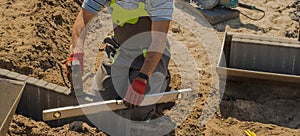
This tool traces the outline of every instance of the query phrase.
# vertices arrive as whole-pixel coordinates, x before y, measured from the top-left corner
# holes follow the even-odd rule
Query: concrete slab
[[[14,111],[25,116],[33,119],[38,121],[42,121],[42,110],[61,107],[79,105],[75,96],[70,96],[70,90],[69,88],[50,83],[43,80],[41,80],[14,72],[4,69],[0,69],[0,77],[7,78],[4,81],[11,79],[18,80],[13,82],[19,83],[20,81],[24,81],[24,85],[26,82],[26,86],[24,86],[24,90],[21,95],[19,99],[19,104],[9,113],[9,117],[12,117]],[[0,101],[0,105],[1,109],[0,112],[0,122],[1,126],[0,135],[1,136],[6,134],[7,127],[10,122],[10,118],[4,115],[7,110],[3,108],[10,107],[7,103],[12,101],[8,101]],[[7,87],[2,84],[2,79],[0,78],[0,87],[1,85],[0,94],[1,98],[9,99],[8,95],[12,93],[11,97],[15,96],[18,85],[16,83],[12,86]],[[75,120],[80,120],[89,121],[84,117],[81,119],[77,118],[63,119],[65,120],[46,122],[52,126],[60,126],[66,123],[69,123]],[[9,91],[9,93],[6,92]]]
[[[58,85],[52,83],[48,83],[45,87],[45,88],[50,90],[54,90]]]
[[[209,9],[199,9],[210,23],[213,25],[226,21],[231,19],[238,18],[239,16],[239,12],[238,10],[226,8],[216,7],[217,8]]]
[[[19,81],[26,81],[29,77],[28,76],[19,74],[15,79]]]
[[[71,88],[70,90],[69,88],[65,90],[64,93],[64,94],[69,95],[71,92]]]
[[[36,82],[35,85],[41,87],[45,88],[48,83],[49,82],[43,81],[45,80],[40,80]]]
[[[4,76],[10,72],[9,70],[4,69],[0,69],[0,75],[3,76]]]
[[[66,88],[68,87],[58,86],[54,89],[54,91],[65,94],[66,91],[70,89]]]
[[[33,85],[37,82],[39,81],[39,80],[35,78],[30,77],[25,81],[28,83]]]
[[[25,84],[24,82],[20,82],[12,80],[5,79],[1,79],[0,77],[0,87],[1,85],[0,94],[1,98],[0,105],[1,108],[0,113],[0,135],[2,136],[6,135],[8,127],[15,112],[22,94]]]
[[[5,76],[11,79],[14,79],[21,74],[14,72],[10,72],[5,75]]]
[[[231,33],[225,35],[224,41],[221,53],[225,58],[220,58],[218,66],[218,73],[221,75],[227,74],[224,76],[231,77],[239,77],[255,79],[259,79],[276,81],[294,83],[300,83],[300,59],[296,59],[300,57],[300,51],[299,42],[295,40],[293,41],[289,41],[285,38],[268,37],[264,38],[264,36],[250,35],[249,36],[244,34]]]

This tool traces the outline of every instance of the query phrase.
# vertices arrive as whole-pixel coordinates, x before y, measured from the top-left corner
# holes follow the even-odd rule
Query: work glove
[[[145,93],[146,89],[146,83],[136,78],[135,78],[132,83],[129,87],[126,94],[125,99],[125,105],[130,109],[132,109],[140,105],[142,101],[144,98]]]
[[[118,48],[119,50],[120,45],[115,41],[113,37],[108,37],[104,39],[104,43],[106,44],[105,49],[106,55],[107,53],[108,58],[113,58],[117,52]]]
[[[69,58],[66,62],[66,69],[67,69],[66,73],[69,78],[69,74],[72,74],[69,72],[68,65],[68,64],[72,62],[74,60],[78,60],[80,63],[80,67],[82,74],[84,71],[84,66],[83,59],[84,53],[73,53],[75,54],[71,54]]]

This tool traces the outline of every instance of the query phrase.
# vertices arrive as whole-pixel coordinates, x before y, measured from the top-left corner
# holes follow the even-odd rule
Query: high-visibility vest
[[[126,9],[117,4],[116,5],[116,0],[111,0],[110,6],[112,9],[112,16],[113,22],[121,27],[123,27],[126,23],[129,24],[135,24],[138,22],[139,18],[139,17],[150,16],[148,12],[145,9],[145,3],[141,2],[139,2],[139,4],[138,8],[134,9]],[[113,63],[118,58],[119,54],[119,49],[117,49],[117,51],[113,59]],[[145,58],[147,55],[147,49],[142,49],[142,53]],[[166,45],[166,49],[170,52],[169,46],[168,48]]]
[[[111,0],[110,7],[111,5],[112,11],[112,15],[113,23],[114,23],[122,27],[123,26],[127,23],[130,24],[136,24],[138,22],[139,18],[139,17],[148,16],[149,16],[149,14],[145,9],[145,3],[141,2],[139,2],[139,4],[138,8],[134,9],[126,9],[117,4],[116,5],[116,0]]]

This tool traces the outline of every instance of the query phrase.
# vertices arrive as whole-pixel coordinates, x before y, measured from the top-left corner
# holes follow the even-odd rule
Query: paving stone
[[[71,91],[68,87],[64,92],[64,94],[68,95],[72,92]]]
[[[10,72],[9,70],[5,69],[0,69],[0,75],[4,76]]]
[[[53,90],[60,93],[64,93],[68,88],[66,87],[60,86],[58,86]]]
[[[22,81],[26,81],[29,77],[28,76],[19,74],[20,75],[16,77],[16,80]]]
[[[30,77],[25,81],[28,83],[32,84],[33,86],[36,82],[40,81],[39,80],[35,78]]]
[[[54,90],[57,86],[58,88],[58,85],[51,83],[49,83],[44,87],[49,90]]]
[[[43,80],[40,80],[36,82],[35,85],[37,85],[37,86],[45,88],[45,86],[49,83]]]
[[[19,76],[19,73],[14,72],[10,72],[5,75],[5,76],[9,78],[14,79],[18,76]]]

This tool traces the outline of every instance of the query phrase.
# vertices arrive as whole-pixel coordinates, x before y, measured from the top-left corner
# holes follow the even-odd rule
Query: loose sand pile
[[[0,45],[1,43],[0,52],[0,67],[12,70],[24,74],[49,81],[55,83],[61,83],[61,79],[56,64],[57,63],[63,64],[68,55],[70,43],[72,25],[75,21],[75,17],[79,11],[79,5],[75,2],[70,0],[68,1],[42,0],[27,1],[21,0],[5,0],[1,1],[1,22]]]
[[[29,136],[36,135],[34,136],[43,135],[55,135],[57,136],[66,135],[70,136],[83,134],[86,135],[93,135],[98,136],[105,135],[104,133],[100,132],[100,130],[91,127],[87,124],[86,123],[80,124],[83,122],[73,122],[73,124],[79,123],[82,127],[80,128],[72,128],[72,130],[77,130],[75,131],[69,131],[70,125],[71,124],[67,124],[61,127],[56,128],[52,128],[47,125],[46,123],[42,122],[37,122],[33,120],[20,115],[14,115],[14,118],[10,125],[8,134],[6,135],[31,135]],[[77,126],[75,125],[71,125],[72,126]]]
[[[63,64],[68,57],[68,49],[70,44],[71,34],[71,29],[79,9],[80,1],[30,0],[5,0],[0,2],[1,15],[0,34],[0,67],[42,79],[54,83],[63,84],[59,71],[57,67],[57,63]],[[201,116],[207,100],[211,94],[218,94],[218,89],[211,85],[215,72],[210,69],[214,66],[213,62],[209,62],[209,58],[205,50],[207,49],[203,42],[197,41],[198,35],[193,34],[190,27],[198,26],[193,23],[183,26],[173,21],[170,30],[170,36],[183,43],[191,53],[197,63],[200,83],[196,83],[201,88],[197,91],[198,97],[195,106],[189,118],[174,130],[176,135],[209,135],[213,136],[218,135],[244,135],[243,130],[248,129],[257,133],[257,135],[277,135],[296,136],[300,134],[299,125],[299,118],[293,116],[292,120],[296,120],[294,127],[284,126],[278,126],[279,122],[268,122],[269,115],[267,116],[259,110],[253,110],[248,116],[230,114],[219,110],[215,113],[207,113],[213,116],[209,122],[203,126],[198,125]],[[214,29],[207,28],[207,30],[213,31],[216,35],[215,40],[222,39],[225,31],[257,34],[297,38],[292,34],[298,32],[299,26],[297,21],[296,6],[296,0],[290,0],[284,1],[278,0],[266,1],[257,1],[243,0],[242,2],[253,4],[266,11],[266,17],[259,21],[253,21],[241,16],[239,19],[235,19],[213,26]],[[9,129],[8,135],[102,135],[104,133],[83,123],[83,129],[76,131],[69,131],[69,124],[56,128],[51,128],[47,124],[29,119],[20,115],[15,115]],[[101,41],[111,28],[109,15],[105,12],[98,16],[94,21],[99,23],[91,26],[91,28],[98,28],[89,37],[87,43],[91,46],[88,51],[97,52]],[[283,107],[287,100],[271,101],[264,103],[257,103],[253,101],[237,100],[224,99],[221,109],[233,103],[236,109],[245,107],[249,109],[257,108],[262,109],[269,106],[277,106],[278,110],[287,110]],[[176,64],[173,61],[170,65],[170,69],[172,76],[172,88],[181,89],[180,82],[181,76]],[[255,122],[249,122],[242,118],[251,116],[256,115],[262,119]],[[241,9],[242,12],[254,17],[261,16],[255,12]],[[221,47],[219,45],[208,49],[218,54]],[[293,108],[297,108],[297,104],[300,100],[289,100]],[[184,18],[187,13],[177,13]],[[217,60],[218,56],[214,56],[214,61]],[[191,85],[195,85],[191,80]],[[207,44],[212,41],[206,41]],[[217,98],[214,102],[218,102]]]

